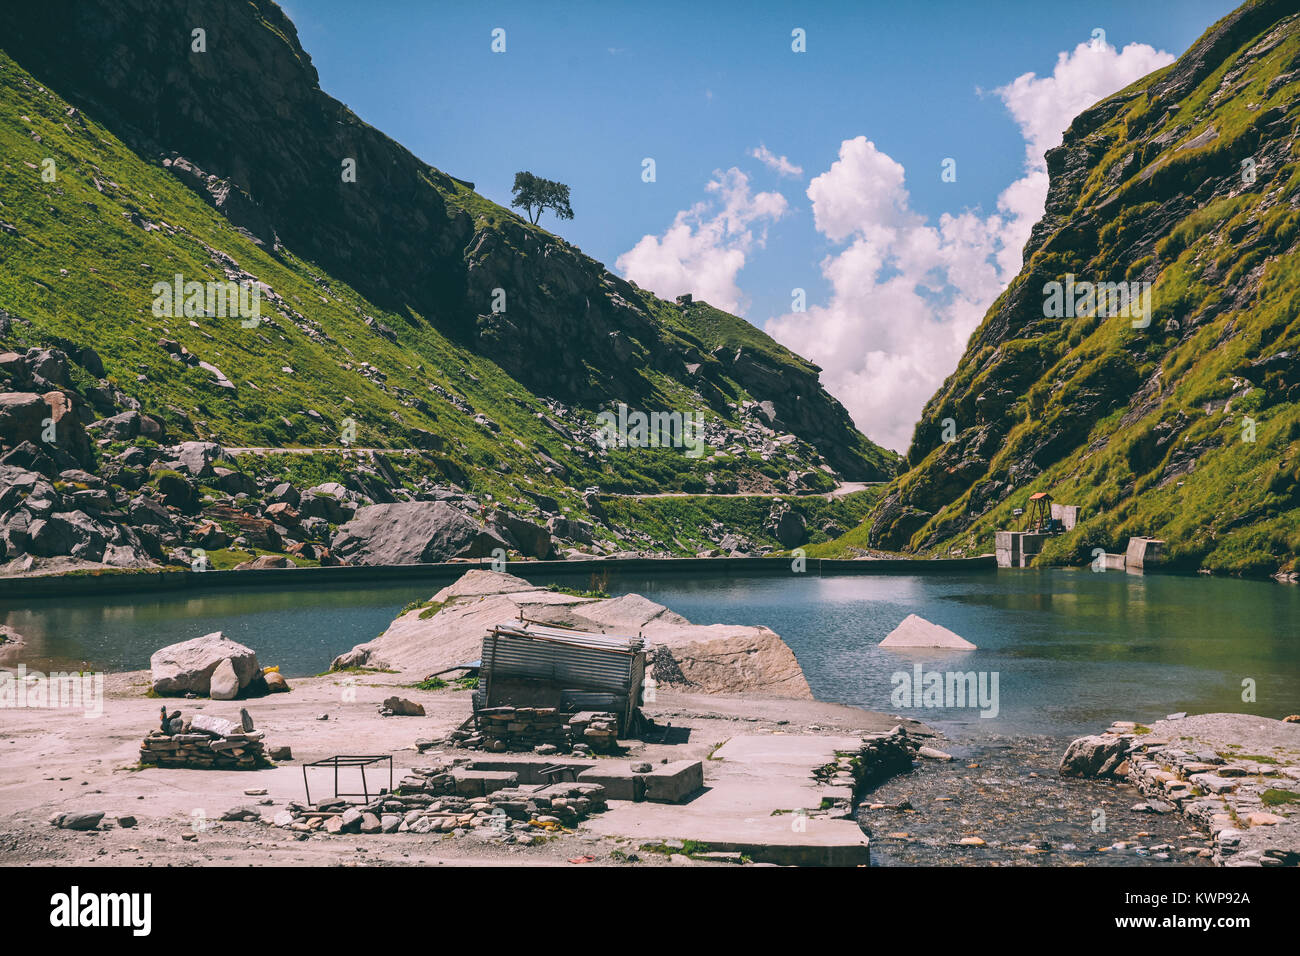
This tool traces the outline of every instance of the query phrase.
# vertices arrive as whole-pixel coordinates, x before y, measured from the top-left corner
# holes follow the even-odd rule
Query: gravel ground
[[[986,736],[978,738],[957,737],[935,742],[955,760],[919,760],[911,773],[889,780],[863,798],[858,820],[872,836],[873,865],[1210,866],[1208,836],[1191,828],[1178,812],[1160,814],[1130,809],[1146,800],[1132,785],[1106,781],[1061,779],[1056,772],[1069,739],[1044,736]]]

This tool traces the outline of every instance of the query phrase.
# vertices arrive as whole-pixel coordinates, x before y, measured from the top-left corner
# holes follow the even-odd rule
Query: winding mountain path
[[[397,455],[421,453],[422,449],[406,448],[382,448],[338,446],[291,448],[265,447],[235,447],[223,446],[225,451],[232,454],[303,454],[352,452],[357,453]],[[773,497],[776,492],[698,493],[676,492],[626,494],[618,493],[606,493],[606,497],[644,499],[686,497],[739,498],[750,497]],[[873,487],[887,484],[887,482],[840,482],[831,492],[807,492],[792,497],[841,497]]]

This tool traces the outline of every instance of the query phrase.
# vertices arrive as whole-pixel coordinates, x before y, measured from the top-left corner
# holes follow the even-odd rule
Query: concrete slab
[[[515,787],[518,783],[518,776],[515,772],[503,771],[471,770],[458,769],[451,771],[457,795],[467,797],[484,796],[502,789]]]
[[[645,779],[645,799],[652,802],[669,803],[680,803],[705,785],[701,761],[674,761],[665,765],[657,765],[650,773],[642,775]]]
[[[520,784],[545,784],[574,778],[582,771],[592,766],[592,760],[522,756],[483,759],[475,758],[468,769],[488,771],[516,772]],[[557,766],[566,768],[566,772],[557,777],[542,774],[540,770]]]
[[[729,739],[712,754],[711,760],[759,765],[776,764],[807,768],[810,776],[813,768],[832,762],[838,753],[857,752],[861,746],[861,737],[836,735],[739,735]]]
[[[857,865],[869,862],[869,840],[853,820],[806,816],[794,811],[819,809],[824,796],[839,794],[839,788],[820,787],[812,777],[813,769],[833,761],[837,752],[859,750],[859,737],[808,735],[742,735],[730,738],[703,765],[706,788],[682,804],[612,802],[606,812],[584,821],[583,828],[604,835],[625,837],[640,844],[668,840],[693,840],[720,852],[742,852],[756,861],[792,865]]]
[[[1165,540],[1140,537],[1131,537],[1128,542],[1125,555],[1127,568],[1147,568],[1155,566],[1162,562],[1165,544]]]
[[[614,764],[603,761],[598,766],[589,767],[581,772],[578,778],[580,782],[599,784],[605,788],[606,800],[639,801],[645,798],[646,787],[645,774],[634,774],[631,770],[630,764]]]

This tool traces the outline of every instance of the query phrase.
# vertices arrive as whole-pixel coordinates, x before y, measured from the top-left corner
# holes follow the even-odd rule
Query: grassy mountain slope
[[[1051,185],[1045,213],[1026,247],[1024,269],[988,312],[956,370],[927,404],[907,456],[908,470],[892,482],[870,521],[870,546],[926,552],[992,550],[994,530],[1014,526],[1012,512],[1034,491],[1048,490],[1057,501],[1084,506],[1077,530],[1052,540],[1040,562],[1082,563],[1096,547],[1116,552],[1131,534],[1164,538],[1175,565],[1257,575],[1295,568],[1300,546],[1300,18],[1293,2],[1251,2],[1216,24],[1178,61],[1081,113],[1048,158]],[[1144,329],[1123,315],[1045,318],[1045,285],[1071,275],[1090,282],[1153,282],[1154,311]]]
[[[359,422],[358,445],[432,447],[449,477],[501,494],[520,482],[631,491],[735,489],[816,490],[834,483],[829,472],[867,481],[893,475],[897,458],[867,441],[817,381],[818,370],[740,319],[701,304],[671,305],[611,274],[576,248],[480,196],[466,183],[427,165],[324,93],[290,20],[269,0],[233,4],[206,0],[180,5],[147,0],[87,5],[56,1],[36,7],[7,7],[0,13],[5,121],[0,217],[14,228],[0,233],[0,307],[28,321],[12,324],[10,345],[62,340],[97,347],[120,388],[153,409],[169,410],[175,431],[239,446],[335,445],[343,418]],[[149,313],[151,283],[176,273],[200,280],[250,275],[269,286],[275,306],[251,332],[230,321],[158,321]],[[701,411],[714,423],[711,455],[695,461],[675,449],[630,449],[603,455],[591,441],[594,416],[620,402],[645,410]],[[156,343],[172,339],[223,371],[236,387],[224,389],[199,369],[175,366]],[[57,163],[58,181],[43,183],[38,166],[47,156]],[[206,29],[206,52],[191,51],[193,26]],[[356,160],[357,182],[345,182],[339,170],[346,159]],[[770,402],[775,415],[756,421],[758,402]],[[498,290],[505,293],[505,311],[493,311]]]

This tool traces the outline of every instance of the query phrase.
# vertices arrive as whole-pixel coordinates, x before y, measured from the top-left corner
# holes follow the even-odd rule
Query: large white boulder
[[[976,645],[945,628],[928,621],[914,614],[910,614],[880,643],[879,647],[892,648],[917,648],[963,650],[976,649]]]
[[[238,696],[241,686],[231,660],[227,658],[221,661],[212,674],[210,680],[210,697],[215,700],[233,700]]]
[[[594,599],[549,590],[508,574],[474,568],[433,596],[435,614],[419,607],[396,619],[384,634],[334,659],[333,669],[356,666],[382,667],[419,677],[480,658],[485,634],[495,625],[526,619],[610,634],[640,634],[655,655],[655,675],[669,673],[675,681],[670,689],[688,693],[735,694],[812,699],[812,692],[792,650],[767,627],[742,625],[696,625],[662,605],[634,593],[610,599]]]
[[[213,674],[224,661],[228,661],[236,676],[239,689],[246,687],[261,671],[256,655],[253,650],[226,637],[223,632],[214,632],[207,635],[165,647],[155,652],[151,658],[151,664],[154,692],[163,695],[180,695],[189,692],[204,696],[210,695]]]

